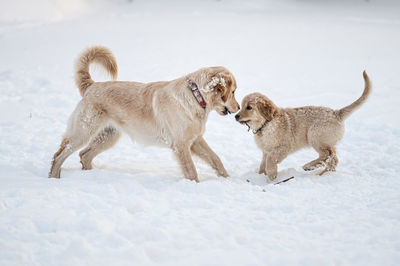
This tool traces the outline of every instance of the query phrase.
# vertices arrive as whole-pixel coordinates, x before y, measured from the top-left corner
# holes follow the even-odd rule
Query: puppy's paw
[[[323,164],[321,163],[308,163],[303,166],[303,170],[307,171],[311,171],[317,169],[315,168],[319,168],[323,166]]]
[[[265,169],[259,169],[258,172],[258,174],[262,174],[266,175],[266,173]]]
[[[304,165],[303,168],[304,171],[311,171],[315,169],[317,167],[309,165]]]
[[[268,173],[267,171],[267,175],[271,181],[274,181],[277,177],[277,172],[270,172]]]
[[[327,167],[323,169],[319,174],[319,176],[321,176],[328,172],[334,172],[337,170],[333,167]]]

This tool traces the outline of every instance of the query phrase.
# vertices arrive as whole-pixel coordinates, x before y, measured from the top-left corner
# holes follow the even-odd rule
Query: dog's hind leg
[[[80,157],[80,161],[82,165],[82,170],[88,170],[92,169],[92,162],[93,158],[102,152],[114,146],[118,141],[122,135],[114,126],[108,126],[103,129],[93,138],[91,140],[87,147],[79,153]]]
[[[197,156],[203,160],[208,164],[216,171],[218,176],[228,177],[229,176],[220,159],[212,150],[208,145],[204,139],[203,137],[199,137],[192,145],[191,147],[191,151]]]
[[[101,125],[104,120],[104,116],[102,111],[92,107],[84,106],[85,104],[81,101],[70,117],[67,129],[59,149],[54,155],[53,158],[50,171],[48,177],[60,178],[61,167],[63,163],[70,155],[81,147],[88,142],[91,137],[96,134]]]

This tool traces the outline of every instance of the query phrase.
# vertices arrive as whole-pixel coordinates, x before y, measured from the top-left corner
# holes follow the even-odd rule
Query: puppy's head
[[[279,113],[279,108],[269,99],[265,96],[259,93],[253,93],[248,95],[243,99],[242,104],[242,110],[234,117],[239,123],[248,125],[254,132],[261,128],[264,124],[269,122],[273,120]]]
[[[233,75],[226,68],[222,67],[214,67],[208,76],[204,89],[210,96],[208,99],[208,104],[221,115],[225,115],[229,113],[236,113],[240,109],[240,105],[238,103],[235,98],[235,91],[237,87],[236,81]]]

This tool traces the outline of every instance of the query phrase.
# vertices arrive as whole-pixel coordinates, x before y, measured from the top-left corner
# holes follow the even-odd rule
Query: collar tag
[[[190,80],[188,80],[189,84],[188,87],[192,92],[199,104],[205,109],[206,107],[206,103],[199,90],[197,85],[194,81]]]

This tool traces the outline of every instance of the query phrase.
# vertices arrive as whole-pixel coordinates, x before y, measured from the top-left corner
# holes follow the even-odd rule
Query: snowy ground
[[[191,265],[398,265],[400,258],[400,122],[400,84],[399,80],[400,44],[400,5],[394,1],[289,1],[176,1],[172,2],[75,0],[66,5],[67,1],[19,1],[0,2],[0,265],[146,265],[150,264]],[[280,106],[324,105],[339,108],[355,100],[363,90],[362,70],[366,69],[375,87],[370,100],[347,120],[346,134],[338,149],[339,165],[336,172],[321,177],[301,171],[301,166],[317,156],[313,150],[304,150],[288,157],[280,166],[280,177],[294,175],[295,179],[280,185],[269,185],[264,176],[256,174],[261,157],[250,132],[234,121],[234,116],[222,117],[213,112],[208,122],[205,138],[222,160],[231,176],[227,179],[217,178],[209,167],[196,159],[200,184],[184,180],[169,150],[132,144],[126,137],[113,149],[97,156],[93,171],[81,171],[77,153],[70,157],[63,166],[60,180],[46,178],[52,155],[56,151],[68,117],[80,97],[73,81],[73,64],[78,52],[94,43],[110,47],[118,59],[120,80],[152,81],[173,79],[204,66],[224,65],[234,73],[238,82],[237,97],[239,101],[248,93],[258,91],[267,95]],[[94,80],[105,80],[99,70],[94,75]]]

